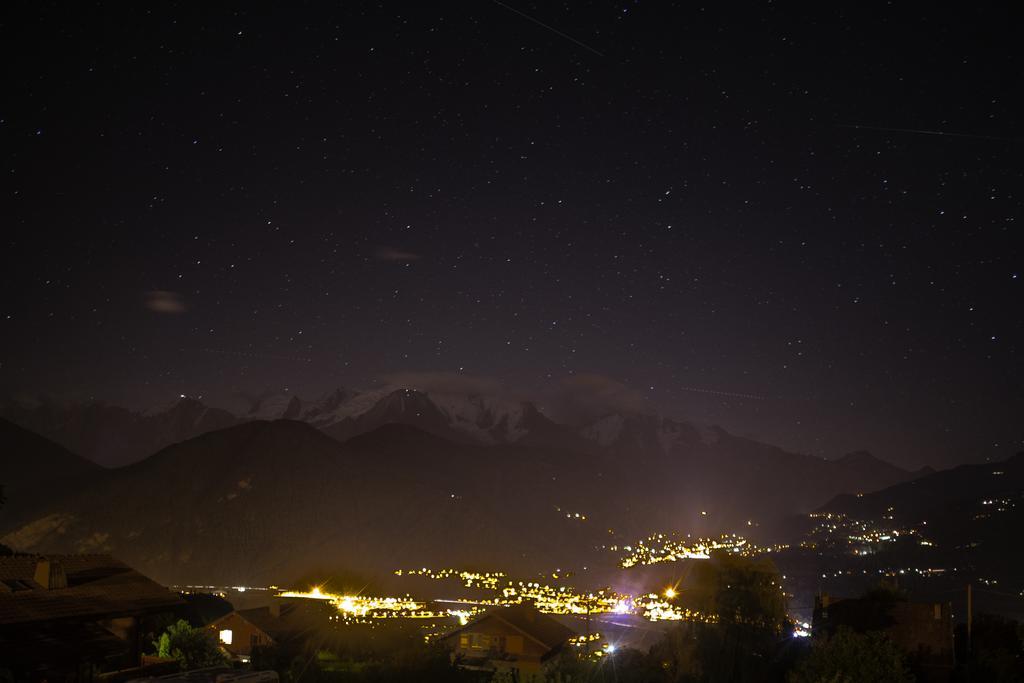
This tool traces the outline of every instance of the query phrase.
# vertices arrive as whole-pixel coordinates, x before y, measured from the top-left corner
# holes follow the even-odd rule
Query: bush
[[[212,632],[206,629],[192,627],[186,620],[179,620],[167,628],[153,644],[156,656],[177,659],[182,670],[188,670],[227,664],[226,655],[220,648]]]
[[[914,679],[906,665],[902,652],[887,638],[879,632],[858,633],[846,628],[841,628],[827,641],[815,644],[810,653],[789,676],[789,683],[911,683]]]

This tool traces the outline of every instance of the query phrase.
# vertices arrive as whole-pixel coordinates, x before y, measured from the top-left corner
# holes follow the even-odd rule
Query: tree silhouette
[[[841,628],[826,641],[815,644],[810,653],[787,678],[790,683],[911,683],[914,679],[907,667],[902,652],[880,632],[857,633],[847,628]]]
[[[226,662],[225,654],[218,645],[212,632],[206,629],[193,627],[186,621],[182,619],[171,625],[167,629],[153,644],[157,655],[164,658],[172,658],[178,660],[182,670],[188,670],[219,665]]]

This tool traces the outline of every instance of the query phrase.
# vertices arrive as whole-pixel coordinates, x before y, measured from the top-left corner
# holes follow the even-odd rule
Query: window
[[[219,631],[219,641],[227,645],[231,645],[233,640],[233,634],[232,630],[228,629],[224,629]]]
[[[492,648],[492,639],[490,635],[477,633],[460,634],[460,648],[465,649],[486,650]]]

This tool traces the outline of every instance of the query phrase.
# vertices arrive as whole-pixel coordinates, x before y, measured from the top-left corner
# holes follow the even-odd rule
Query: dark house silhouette
[[[843,626],[861,633],[872,631],[882,632],[896,645],[904,651],[922,681],[949,681],[955,666],[952,611],[949,603],[920,603],[908,601],[880,592],[859,598],[838,599],[824,593],[816,597],[813,619],[813,634],[816,639],[828,638]]]
[[[544,662],[559,652],[570,637],[577,635],[574,631],[553,618],[528,605],[518,605],[492,610],[471,621],[464,626],[444,636],[441,640],[452,649],[453,655],[461,666],[474,669],[512,672],[518,681],[528,681],[540,676]]]
[[[0,670],[7,669],[17,680],[43,678],[88,679],[94,670],[107,671],[130,669],[140,666],[142,649],[150,644],[142,639],[148,634],[155,617],[178,614],[185,604],[180,597],[108,555],[15,555],[0,557]]]
[[[330,611],[322,609],[322,605],[303,605],[281,599],[277,599],[268,606],[236,610],[213,621],[206,627],[212,630],[220,645],[233,659],[244,662],[250,661],[255,649],[277,646],[299,649],[310,636],[322,631],[329,618]]]

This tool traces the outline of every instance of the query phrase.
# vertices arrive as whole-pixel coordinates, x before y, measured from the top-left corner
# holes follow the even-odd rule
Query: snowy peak
[[[339,388],[324,395],[311,404],[307,406],[302,416],[303,420],[310,423],[331,419],[332,414],[347,402],[354,398],[357,394],[341,388]]]
[[[424,392],[406,387],[387,385],[364,393],[340,388],[330,392],[313,401],[306,401],[287,393],[270,393],[259,397],[243,417],[250,420],[294,419],[302,421],[329,432],[340,438],[390,423],[410,424],[447,436],[484,444],[514,443],[528,435],[532,427],[548,422],[533,404],[491,395]]]
[[[255,399],[250,408],[243,417],[249,420],[268,420],[283,419],[289,411],[301,410],[301,399],[294,395],[287,392],[274,392],[263,394]]]
[[[579,431],[581,436],[604,447],[609,447],[616,443],[621,437],[625,426],[625,417],[619,414],[610,414],[582,427]]]
[[[511,443],[522,439],[528,432],[527,420],[536,409],[530,404],[503,399],[499,397],[478,395],[434,394],[429,397],[448,420],[451,427],[463,432],[483,443]]]
[[[299,419],[322,429],[343,421],[356,419],[373,409],[378,403],[397,389],[389,386],[365,392],[352,391],[338,388],[306,406]]]
[[[681,450],[687,450],[696,445],[713,443],[715,438],[713,432],[688,423],[674,420],[653,414],[631,413],[611,413],[581,427],[578,432],[580,436],[602,447],[621,451],[628,450],[633,451],[637,450],[667,454]]]

